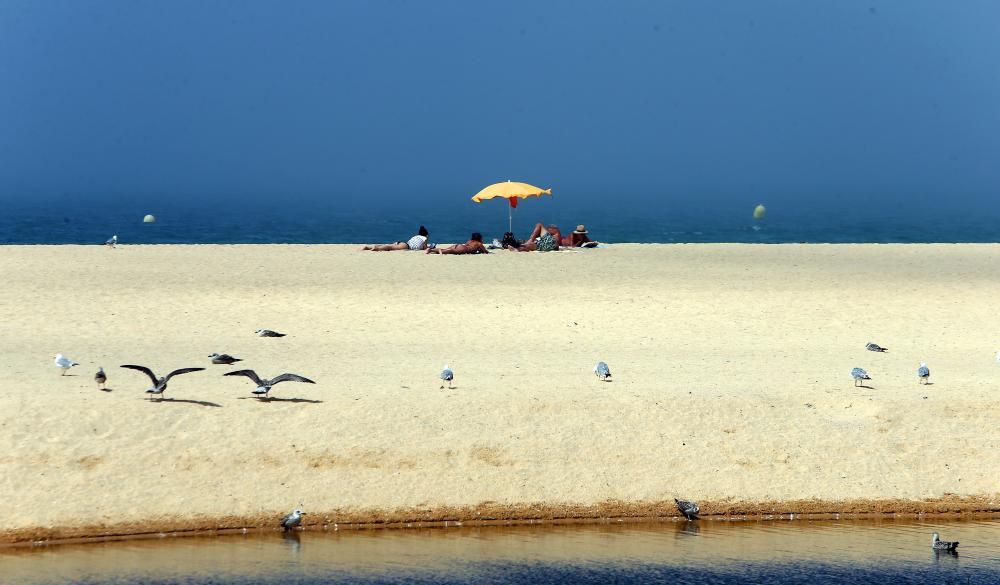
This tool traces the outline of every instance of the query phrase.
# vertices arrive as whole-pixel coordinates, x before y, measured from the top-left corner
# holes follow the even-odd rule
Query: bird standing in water
[[[697,514],[701,511],[696,502],[681,500],[675,498],[675,503],[679,511],[689,520],[699,519],[698,518]]]
[[[282,518],[280,524],[284,532],[287,532],[297,527],[301,524],[302,516],[306,515],[306,513],[302,511],[301,506]]]

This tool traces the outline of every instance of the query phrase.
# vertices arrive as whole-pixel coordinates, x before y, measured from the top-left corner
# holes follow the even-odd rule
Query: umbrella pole
[[[509,224],[509,229],[508,231],[512,232],[512,207],[508,206]]]

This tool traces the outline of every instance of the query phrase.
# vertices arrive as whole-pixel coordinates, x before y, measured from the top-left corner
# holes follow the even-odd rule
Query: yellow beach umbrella
[[[493,184],[483,189],[478,193],[472,197],[472,201],[479,203],[487,199],[502,198],[506,199],[509,204],[509,231],[512,231],[512,210],[517,207],[518,199],[525,199],[529,197],[539,197],[542,195],[552,195],[552,189],[543,189],[526,183],[518,182],[514,182],[509,181]]]

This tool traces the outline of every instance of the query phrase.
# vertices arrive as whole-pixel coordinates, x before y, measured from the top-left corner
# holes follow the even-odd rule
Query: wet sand
[[[0,494],[0,530],[11,540],[273,525],[278,517],[301,502],[313,527],[331,523],[671,515],[673,496],[700,500],[707,515],[794,513],[963,513],[1000,511],[1000,363],[1000,316],[995,308],[1000,282],[1000,245],[625,245],[547,254],[496,253],[485,257],[444,257],[405,252],[366,253],[353,246],[201,246],[29,246],[0,248],[0,316],[7,332],[0,341]],[[249,381],[220,375],[245,366],[266,376],[295,371],[319,383],[275,385],[272,402],[253,400]],[[209,370],[174,378],[161,404],[145,401],[146,377],[116,366],[145,363],[161,374],[178,367],[201,366]],[[51,362],[57,351],[82,363],[63,378]],[[232,367],[209,365],[208,353],[230,353],[246,360]],[[437,374],[446,362],[456,371],[456,389],[441,389]],[[614,382],[602,383],[590,371],[599,358],[610,363]],[[873,376],[868,388],[854,388],[848,372],[862,366]],[[110,392],[98,391],[91,378],[99,365],[108,372]],[[252,331],[263,327],[289,333],[281,339],[258,339]],[[920,360],[932,369],[931,386],[916,383]],[[890,348],[884,355],[864,350],[867,340]]]

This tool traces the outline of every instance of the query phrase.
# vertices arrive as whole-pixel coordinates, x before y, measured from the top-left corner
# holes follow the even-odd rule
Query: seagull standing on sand
[[[244,376],[248,378],[257,386],[252,392],[260,398],[269,399],[268,394],[272,386],[285,381],[293,381],[314,384],[316,383],[309,379],[296,374],[286,373],[281,374],[272,379],[262,379],[252,370],[238,370],[240,371],[228,372],[223,376]]]
[[[276,332],[276,331],[265,329],[260,329],[255,331],[255,334],[260,337],[284,337],[286,334]]]
[[[100,367],[94,377],[95,382],[99,385],[101,389],[104,389],[107,379],[107,377],[102,367]]]
[[[115,248],[118,240],[117,235],[114,235],[104,243],[104,244],[110,248]]]
[[[306,513],[302,511],[300,503],[300,507],[295,509],[295,510],[282,518],[280,524],[284,532],[288,532],[301,524],[302,516],[306,515]]]
[[[242,359],[231,356],[227,354],[223,354],[213,353],[208,356],[211,360],[211,364],[222,365],[229,365],[239,361],[243,361]]]
[[[597,377],[601,378],[602,381],[609,381],[609,378],[611,378],[611,373],[608,365],[604,361],[599,361],[594,368],[594,372]]]
[[[932,548],[936,550],[955,551],[959,545],[959,541],[944,541],[940,540],[939,533],[935,532],[932,535]]]
[[[440,374],[440,379],[448,383],[448,388],[451,389],[452,387],[452,382],[454,378],[454,373],[446,363],[443,369]],[[444,387],[443,383],[440,388],[443,389]]]
[[[920,384],[927,384],[930,374],[929,368],[927,366],[925,362],[921,362],[918,371],[918,376]]]
[[[151,369],[143,366],[135,365],[122,365],[119,367],[123,368],[136,370],[144,373],[149,377],[153,384],[153,386],[145,391],[152,396],[148,397],[151,401],[153,395],[159,395],[162,401],[162,393],[166,390],[168,381],[173,377],[181,374],[204,370],[205,368],[196,367],[192,368],[184,368],[175,370],[161,378],[157,378]]]
[[[870,351],[877,352],[887,352],[887,348],[882,347],[875,343],[871,342],[866,344],[866,349]]]
[[[864,380],[871,380],[871,379],[865,370],[858,367],[856,367],[851,370],[851,375],[854,380],[856,386],[858,386],[859,380],[863,386]]]
[[[697,514],[701,511],[696,502],[680,500],[675,498],[675,503],[679,511],[689,520],[693,520],[698,519]]]
[[[78,363],[66,357],[62,353],[55,354],[54,365],[62,369],[61,375],[65,375],[66,373],[71,367],[79,365]]]

